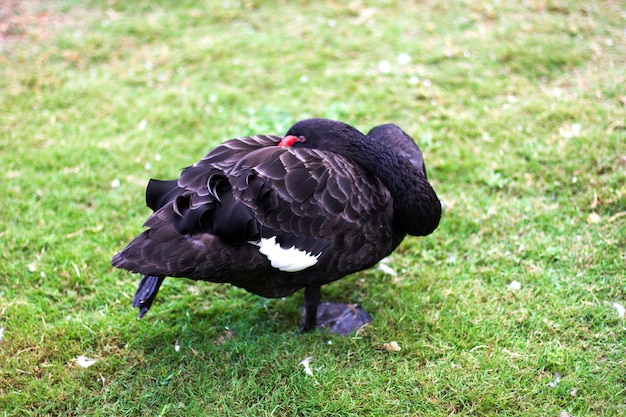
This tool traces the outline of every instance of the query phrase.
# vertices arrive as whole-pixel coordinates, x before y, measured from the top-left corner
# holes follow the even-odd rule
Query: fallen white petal
[[[554,380],[549,383],[548,386],[551,388],[556,388],[561,379],[561,374],[558,372],[556,372],[554,378]]]
[[[4,341],[4,332],[5,328],[4,327],[0,327],[0,343],[3,343]]]
[[[118,179],[114,179],[113,181],[112,179],[111,186],[113,188],[118,188],[120,185],[120,180]]]
[[[509,285],[509,289],[513,291],[519,291],[521,288],[521,283],[517,281],[513,280]]]
[[[180,346],[178,341],[176,341],[174,348],[176,352],[179,352],[180,350]]]
[[[391,65],[388,61],[384,60],[380,62],[378,68],[379,72],[384,73],[389,73],[391,70]]]
[[[409,63],[410,63],[411,59],[409,55],[405,53],[401,53],[397,58],[397,62],[401,65],[405,65]]]
[[[624,317],[626,313],[626,309],[622,304],[617,302],[613,302],[612,305],[617,311],[620,318],[624,318]]]
[[[87,356],[78,356],[75,360],[78,365],[84,368],[87,368],[95,364],[98,360],[99,359],[94,359],[86,357]]]
[[[310,367],[310,363],[313,358],[314,357],[309,356],[302,360],[298,365],[302,365],[304,368],[304,372],[308,375],[313,376],[313,373]]]
[[[396,277],[398,275],[397,274],[394,269],[387,265],[383,263],[380,263],[377,268],[377,270],[379,270],[386,274]]]

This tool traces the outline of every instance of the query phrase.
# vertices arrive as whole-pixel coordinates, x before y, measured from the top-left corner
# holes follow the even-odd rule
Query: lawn
[[[626,416],[626,70],[626,10],[620,1],[367,1],[241,1],[1,0],[0,5],[0,166],[0,415],[9,416],[359,416]],[[139,233],[149,212],[143,201],[148,178],[172,179],[223,140],[250,134],[283,134],[291,124],[306,117],[325,117],[345,121],[365,132],[379,123],[394,122],[411,134],[423,149],[430,180],[445,206],[440,228],[426,238],[407,238],[382,268],[363,271],[324,288],[324,299],[358,303],[375,318],[373,323],[349,338],[319,332],[297,334],[302,293],[283,299],[264,299],[230,286],[176,279],[167,279],[152,310],[140,322],[130,305],[138,277],[110,266],[110,257]],[[299,362],[310,356],[310,376]]]

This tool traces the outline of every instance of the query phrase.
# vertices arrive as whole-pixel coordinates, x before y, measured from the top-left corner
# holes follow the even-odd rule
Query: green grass
[[[463,416],[620,416],[626,414],[626,325],[611,303],[626,304],[626,142],[625,128],[626,64],[625,10],[618,2],[532,1],[372,2],[266,2],[122,1],[112,0],[36,2],[7,2],[0,19],[0,326],[5,329],[0,351],[0,415],[122,415],[293,416],[298,415]],[[342,338],[320,332],[296,335],[302,294],[270,301],[229,286],[168,279],[151,311],[141,322],[129,306],[138,278],[109,266],[110,257],[137,234],[149,212],[142,199],[148,177],[172,178],[224,139],[255,133],[283,134],[294,121],[313,116],[340,119],[366,131],[377,123],[394,122],[412,134],[424,151],[430,179],[446,206],[440,228],[428,238],[407,238],[390,259],[397,278],[372,269],[325,287],[325,299],[359,302],[375,321],[356,337]],[[81,354],[99,360],[94,366],[81,369],[73,360]],[[313,378],[297,363],[312,355]],[[389,353],[382,345],[396,340],[403,350]],[[396,58],[404,52],[412,59],[402,66]],[[390,63],[390,72],[378,71],[382,60]],[[549,386],[558,372],[562,378],[554,388]],[[508,287],[514,280],[522,285],[517,292]]]

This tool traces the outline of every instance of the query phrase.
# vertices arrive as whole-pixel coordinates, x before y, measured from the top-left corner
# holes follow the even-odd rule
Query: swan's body
[[[229,283],[265,297],[284,297],[304,287],[306,315],[303,330],[310,330],[316,326],[321,286],[350,274],[370,267],[392,252],[407,234],[427,235],[437,227],[441,213],[440,203],[427,180],[421,153],[413,141],[396,126],[384,125],[371,130],[370,137],[343,123],[320,119],[310,119],[296,123],[284,136],[254,136],[230,140],[217,147],[198,163],[185,169],[177,181],[150,181],[146,194],[147,204],[154,212],[144,225],[149,228],[112,259],[113,265],[143,275],[133,305],[140,308],[140,317],[148,311],[164,278],[168,276]]]

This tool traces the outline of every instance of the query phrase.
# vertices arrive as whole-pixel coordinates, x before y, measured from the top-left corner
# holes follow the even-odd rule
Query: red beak
[[[278,144],[278,146],[287,146],[287,147],[291,146],[300,140],[299,139],[299,138],[295,136],[291,135],[287,135],[289,136],[285,136]]]

